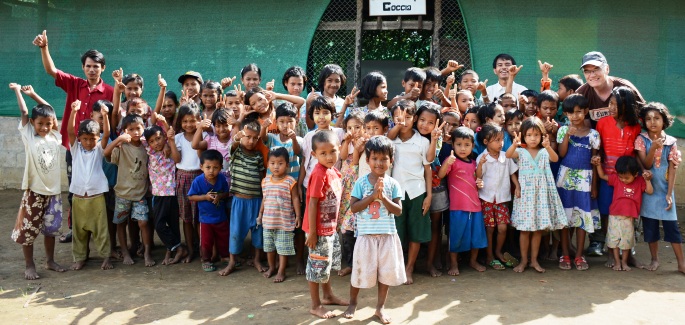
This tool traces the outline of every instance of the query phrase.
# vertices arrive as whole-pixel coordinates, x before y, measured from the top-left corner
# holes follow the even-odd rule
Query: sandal
[[[505,267],[499,260],[495,259],[488,264],[494,269],[497,270],[504,270],[505,268]]]
[[[207,272],[211,272],[216,271],[216,267],[211,263],[205,262],[206,263],[202,263],[202,267],[203,271]]]
[[[503,255],[504,259],[503,261],[505,266],[509,268],[513,268],[517,266],[519,263],[518,259],[517,259],[507,252],[506,251]]]
[[[582,256],[574,259],[574,263],[576,267],[576,269],[580,271],[584,271],[588,269],[589,267],[589,266],[584,256]]]
[[[570,270],[571,268],[571,260],[569,256],[561,256],[559,260],[559,268],[563,270]]]
[[[59,238],[59,242],[62,243],[68,243],[72,242],[72,232],[70,229],[69,232],[60,236]]]

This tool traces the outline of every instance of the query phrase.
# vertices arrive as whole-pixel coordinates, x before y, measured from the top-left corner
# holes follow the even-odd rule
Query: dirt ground
[[[355,320],[347,320],[339,317],[324,322],[308,314],[309,300],[307,283],[303,276],[296,276],[294,263],[287,270],[289,276],[284,283],[276,284],[264,278],[252,268],[244,266],[228,277],[202,271],[198,259],[190,264],[145,267],[139,257],[134,266],[127,266],[116,260],[113,270],[99,270],[101,258],[90,259],[83,270],[60,273],[39,269],[41,279],[34,281],[23,280],[23,260],[20,247],[11,241],[10,236],[21,195],[20,191],[0,191],[0,259],[0,312],[4,324],[199,324],[203,323],[234,324],[377,323],[373,316],[376,296],[376,289],[361,290],[360,303]],[[456,324],[571,323],[586,322],[683,324],[682,308],[685,297],[685,276],[676,272],[675,258],[668,243],[660,242],[662,265],[658,271],[634,270],[630,272],[617,272],[603,267],[603,257],[589,258],[590,270],[583,272],[558,270],[556,262],[544,261],[547,272],[542,275],[530,270],[518,275],[511,270],[478,272],[463,266],[461,275],[431,278],[420,268],[415,276],[415,285],[392,288],[386,307],[395,324]],[[71,264],[71,245],[57,243],[55,259],[65,267]],[[342,297],[348,298],[349,277],[340,278],[336,275],[332,280],[334,292]],[[35,247],[36,265],[42,265],[45,260],[41,235]],[[640,242],[637,247],[638,257],[647,262],[649,254],[646,243]],[[164,248],[156,237],[155,259],[159,261],[164,256]],[[38,284],[40,289],[27,308],[22,308]],[[339,315],[345,308],[331,306]]]

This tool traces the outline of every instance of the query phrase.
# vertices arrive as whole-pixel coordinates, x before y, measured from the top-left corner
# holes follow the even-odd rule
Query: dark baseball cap
[[[607,64],[606,58],[605,57],[601,52],[593,51],[594,52],[589,52],[584,55],[582,59],[582,64],[580,68],[581,70],[584,66],[588,65],[591,65],[599,67]]]
[[[178,82],[182,84],[188,78],[193,78],[197,79],[200,84],[204,83],[203,82],[203,80],[201,74],[197,72],[190,70],[192,71],[187,71],[186,73],[182,75],[178,78]]]

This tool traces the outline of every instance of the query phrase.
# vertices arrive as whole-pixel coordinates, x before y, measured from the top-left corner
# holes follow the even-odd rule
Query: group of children
[[[371,72],[344,99],[336,95],[346,82],[344,71],[333,63],[322,68],[316,90],[303,99],[299,96],[307,80],[304,70],[295,66],[286,71],[281,82],[289,94],[275,94],[273,80],[261,89],[261,70],[252,63],[241,70],[242,87],[232,78],[204,82],[200,74],[191,70],[177,78],[183,89],[181,99],[167,89],[166,81],[158,75],[160,91],[153,108],[142,99],[143,77],[114,70],[113,100],[92,103],[90,116],[76,122],[84,106],[76,99],[65,114],[72,166],[70,182],[74,270],[82,269],[88,256],[90,238],[103,258],[102,269],[112,269],[111,256],[120,257],[124,264],[133,264],[136,252],[142,256],[146,266],[153,266],[153,229],[167,249],[162,264],[190,262],[198,251],[204,272],[216,271],[216,262],[228,263],[218,274],[229,275],[242,263],[252,264],[264,277],[283,282],[289,257],[294,255],[298,274],[306,274],[311,296],[311,313],[322,318],[334,317],[324,304],[350,305],[342,316],[353,318],[359,289],[379,286],[376,315],[386,324],[390,319],[383,310],[389,287],[411,283],[422,244],[427,244],[426,268],[431,276],[440,276],[443,226],[449,242],[449,275],[459,275],[459,253],[468,253],[468,265],[478,271],[512,269],[521,273],[529,266],[544,273],[537,258],[542,246],[547,246],[549,232],[561,245],[560,269],[571,269],[571,252],[575,250],[573,264],[579,270],[589,269],[583,253],[585,235],[602,228],[596,202],[598,186],[609,186],[612,197],[606,245],[613,251],[613,269],[629,271],[628,258],[634,245],[633,220],[642,216],[646,240],[655,256],[661,219],[669,242],[674,243],[679,271],[685,272],[673,197],[674,170],[681,160],[673,138],[663,132],[673,120],[665,106],[656,102],[641,106],[621,88],[613,89],[609,116],[591,125],[587,98],[573,92],[583,83],[578,76],[568,76],[559,81],[559,93],[549,90],[549,64],[541,63],[544,90],[515,93],[514,78],[520,69],[507,55],[496,58],[492,68],[505,69],[508,75],[502,95],[488,89],[473,69],[453,74],[462,67],[452,60],[444,70],[409,68],[402,82],[405,91],[388,101],[387,81],[381,72]],[[48,268],[64,271],[53,259],[54,241],[61,223],[59,146],[61,142],[55,111],[28,86],[9,85],[17,96],[22,115],[19,129],[25,144],[27,163],[22,187],[25,191],[12,239],[24,245],[27,279],[36,279],[32,243],[40,231],[45,235]],[[615,128],[637,129],[628,152],[617,157],[598,152],[624,138]],[[350,302],[334,296],[329,282],[332,269],[342,276],[351,273]],[[21,92],[38,101],[29,116]],[[247,261],[241,255],[249,232],[253,248]],[[43,33],[34,42],[46,56],[47,36]],[[519,236],[519,245],[510,243],[513,235]],[[360,107],[358,96],[369,104]],[[569,242],[576,235],[575,249]],[[645,131],[638,136],[640,122]]]

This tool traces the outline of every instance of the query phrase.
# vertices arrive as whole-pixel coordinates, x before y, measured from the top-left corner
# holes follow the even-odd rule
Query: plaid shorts
[[[32,245],[39,233],[43,233],[44,236],[55,237],[60,235],[59,229],[62,222],[62,203],[60,195],[44,195],[38,194],[30,190],[25,190],[22,198],[18,215],[11,237],[17,243],[27,246]]]
[[[331,270],[340,270],[341,266],[341,247],[337,232],[332,235],[326,236],[318,236],[318,240],[314,249],[309,249],[309,253],[306,268],[306,277],[307,281],[317,283],[328,283],[330,276]]]
[[[485,226],[493,228],[501,224],[511,224],[510,218],[509,209],[506,202],[504,203],[492,203],[485,201],[481,200],[483,214]]]
[[[138,201],[133,201],[127,200],[116,196],[115,201],[113,224],[120,224],[125,222],[129,218],[141,221],[148,221],[148,217],[149,209],[147,203],[147,199],[143,198]]]
[[[279,255],[284,256],[288,256],[295,255],[294,242],[294,231],[289,231],[277,229],[263,229],[263,248],[264,252],[275,252]]]
[[[197,203],[189,200],[187,195],[193,182],[196,177],[203,173],[201,170],[188,171],[186,170],[178,169],[176,172],[176,190],[179,208],[179,214],[184,223],[188,223],[199,224],[199,215],[197,212]]]

